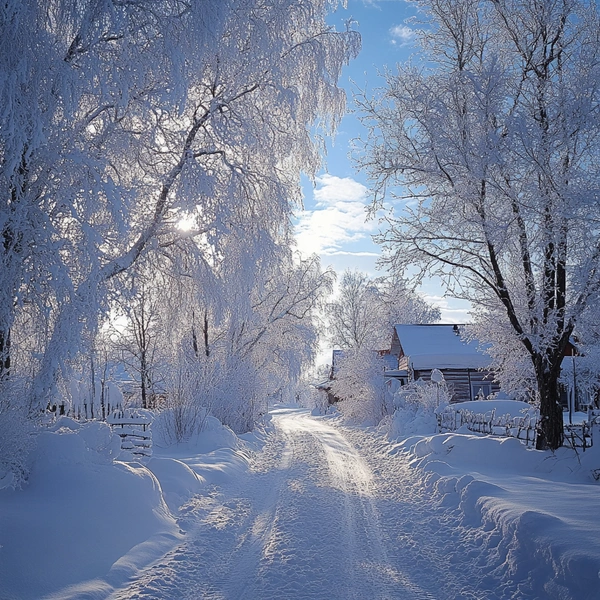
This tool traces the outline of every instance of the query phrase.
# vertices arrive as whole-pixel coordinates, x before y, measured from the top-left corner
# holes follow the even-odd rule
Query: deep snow
[[[98,423],[83,425],[64,418],[40,437],[29,485],[22,491],[0,490],[0,599],[17,598],[345,598],[454,599],[463,598],[554,598],[579,600],[599,597],[600,529],[597,523],[598,487],[593,475],[600,464],[600,446],[577,457],[573,451],[562,450],[554,455],[527,449],[515,440],[463,434],[416,436],[393,443],[377,432],[344,427],[336,418],[312,417],[304,408],[277,406],[266,432],[240,439],[211,419],[206,432],[184,446],[154,449],[154,457],[144,465],[114,461],[119,450],[107,427]]]

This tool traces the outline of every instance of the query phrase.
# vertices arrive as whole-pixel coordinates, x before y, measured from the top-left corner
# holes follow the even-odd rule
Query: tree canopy
[[[299,308],[309,278],[320,279],[320,268],[313,260],[295,264],[290,249],[292,211],[301,205],[300,173],[313,176],[320,165],[319,134],[332,132],[345,110],[345,92],[336,86],[344,64],[359,52],[360,36],[354,31],[336,31],[325,22],[326,13],[337,4],[329,0],[259,2],[255,0],[217,1],[176,0],[124,1],[9,0],[0,6],[0,185],[5,191],[0,208],[0,379],[23,377],[33,411],[45,408],[83,346],[84,332],[96,332],[102,320],[109,317],[114,296],[145,258],[152,255],[170,277],[194,278],[215,315],[248,315],[248,310],[274,310],[253,323],[254,336],[259,336],[262,322],[283,322],[276,300],[289,308],[278,291],[288,290]],[[215,300],[235,262],[244,293]],[[298,310],[308,318],[313,296]],[[262,291],[245,284],[252,281],[264,282]]]
[[[557,387],[561,361],[577,323],[589,303],[596,300],[600,288],[599,177],[600,28],[597,4],[578,0],[425,0],[417,2],[423,13],[422,52],[417,59],[386,74],[386,85],[378,99],[361,101],[371,133],[359,161],[377,183],[376,202],[395,189],[397,211],[384,238],[394,265],[401,271],[409,265],[420,265],[418,276],[439,275],[453,294],[471,300],[479,310],[479,318],[496,324],[490,328],[490,340],[514,350],[515,344],[532,359],[541,406],[542,422],[538,443],[541,448],[557,448],[562,442],[562,419]]]
[[[439,320],[440,314],[438,309],[430,305],[407,285],[405,281],[396,277],[380,277],[373,279],[361,272],[346,270],[341,277],[339,293],[335,299],[327,305],[327,312],[329,335],[332,344],[342,349],[365,350],[382,350],[389,347],[393,325],[400,323],[429,323]]]

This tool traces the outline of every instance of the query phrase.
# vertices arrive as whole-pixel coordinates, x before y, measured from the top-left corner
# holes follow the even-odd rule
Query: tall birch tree
[[[327,305],[326,313],[329,324],[329,336],[332,344],[342,349],[371,352],[389,347],[393,326],[399,323],[431,323],[440,319],[440,310],[429,304],[406,285],[404,280],[391,276],[372,279],[367,274],[357,271],[346,270],[342,275],[338,297]]]

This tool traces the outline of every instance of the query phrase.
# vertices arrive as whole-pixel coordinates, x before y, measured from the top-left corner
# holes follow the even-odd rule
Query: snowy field
[[[41,437],[29,485],[23,491],[0,490],[0,599],[78,598],[149,599],[310,598],[487,599],[522,598],[590,599],[600,597],[600,528],[598,524],[598,485],[593,476],[600,463],[600,447],[578,456],[564,449],[554,455],[524,448],[518,441],[457,433],[414,437],[394,442],[373,431],[344,427],[337,418],[312,416],[304,408],[279,406],[273,409],[267,429],[240,439],[211,419],[207,431],[188,445],[156,450],[146,466],[113,461],[119,451],[106,426],[95,423],[83,426],[65,418]]]

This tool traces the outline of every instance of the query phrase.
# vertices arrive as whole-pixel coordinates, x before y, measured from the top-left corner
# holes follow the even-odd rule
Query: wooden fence
[[[484,413],[477,413],[467,410],[447,410],[437,415],[438,427],[438,432],[442,433],[456,430],[464,426],[470,431],[490,435],[506,437],[514,437],[524,442],[529,446],[535,446],[537,417],[532,415],[525,415],[521,417],[513,417],[507,414],[503,415],[497,415],[495,410]]]
[[[447,410],[437,415],[439,433],[454,431],[464,426],[470,431],[491,435],[506,437],[514,437],[524,442],[529,446],[535,446],[537,431],[537,416],[531,415],[526,415],[522,417],[512,417],[508,414],[497,416],[494,410],[484,413],[476,413],[466,410]],[[585,450],[593,446],[594,430],[600,428],[600,410],[590,410],[586,421],[575,424],[565,424],[563,446],[572,448]]]
[[[152,437],[150,427],[152,420],[146,411],[139,411],[135,409],[114,410],[105,420],[110,425],[114,433],[121,437],[121,449],[129,451],[133,454],[138,456],[147,457],[151,456]]]
[[[574,424],[564,424],[564,437],[563,446],[575,449],[580,448],[584,451],[592,446],[593,446],[593,428],[587,421],[582,423]]]

